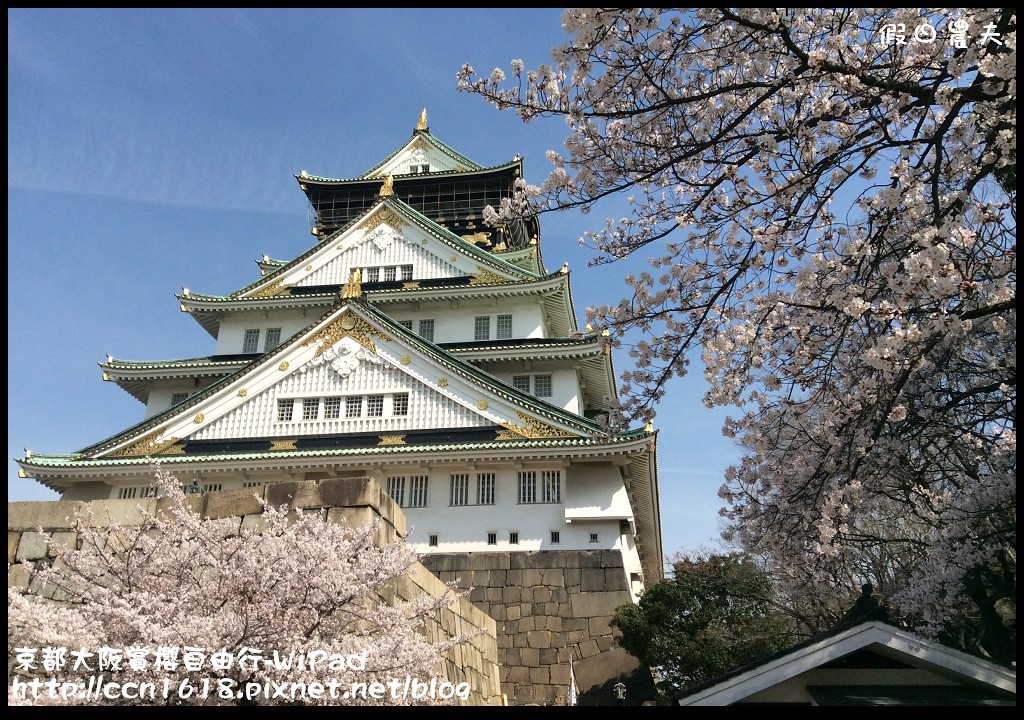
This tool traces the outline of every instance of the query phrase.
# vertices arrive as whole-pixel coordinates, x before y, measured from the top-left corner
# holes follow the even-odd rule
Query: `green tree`
[[[677,692],[702,683],[791,644],[788,618],[776,607],[773,589],[767,573],[754,559],[741,553],[725,554],[698,553],[678,555],[673,560],[671,578],[656,583],[645,592],[639,603],[620,606],[610,624],[620,632],[619,645],[661,675],[658,685],[659,696],[664,701]]]

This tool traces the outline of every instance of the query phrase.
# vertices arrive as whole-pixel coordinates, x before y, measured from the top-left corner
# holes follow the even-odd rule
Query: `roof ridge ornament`
[[[357,268],[351,271],[347,282],[342,291],[342,299],[360,298],[362,294],[361,283],[361,270]]]
[[[427,116],[427,112],[425,106],[424,106],[419,116],[415,130],[418,132],[428,132]]]

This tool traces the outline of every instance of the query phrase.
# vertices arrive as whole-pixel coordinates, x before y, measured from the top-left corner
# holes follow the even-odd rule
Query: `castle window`
[[[413,320],[399,320],[398,324],[411,331],[412,331],[413,327]]]
[[[368,267],[363,269],[364,278],[362,282],[369,283],[374,283],[379,281],[380,271],[380,267]]]
[[[401,281],[408,281],[412,280],[413,276],[413,265],[402,265],[400,267]]]
[[[202,486],[204,492],[208,492],[219,491],[223,489],[223,483],[203,483]]]
[[[428,545],[431,547],[438,547],[438,534],[430,534],[428,537]]]
[[[428,483],[428,476],[423,475],[421,476],[412,476],[410,479],[410,499],[408,507],[427,507]]]
[[[405,476],[387,477],[388,488],[388,492],[396,503],[401,507],[405,507]]]
[[[318,418],[319,414],[320,398],[304,398],[302,402],[302,420],[314,420]]]
[[[389,266],[384,268],[384,282],[395,282],[397,275],[397,268],[393,266]]]
[[[536,472],[528,471],[518,472],[518,501],[520,504],[533,503],[537,503],[537,483]]]
[[[496,339],[508,339],[512,338],[512,314],[504,314],[502,315],[497,315],[496,322]]]
[[[268,352],[276,348],[280,344],[281,334],[281,328],[268,328],[265,338],[264,347],[264,352]]]
[[[538,397],[551,397],[552,393],[552,376],[548,374],[546,375],[537,375],[533,377],[534,387],[534,395]]]
[[[468,505],[469,495],[468,489],[469,487],[469,474],[452,474],[450,477],[450,506],[461,506]]]
[[[590,543],[595,543],[599,542],[599,538],[598,533],[590,533],[589,540]]]
[[[518,390],[534,395],[536,397],[552,397],[552,375],[548,374],[539,374],[537,375],[517,375],[513,376],[512,381],[513,386]]]
[[[362,396],[350,396],[346,398],[346,418],[357,418],[361,416],[362,412]]]
[[[367,397],[367,417],[383,417],[384,399],[384,395],[371,395]]]
[[[551,544],[560,544],[560,531],[550,531],[550,540]]]
[[[424,339],[430,342],[434,341],[434,319],[425,319],[419,321],[418,328],[418,334]]]
[[[279,399],[277,402],[277,420],[280,422],[288,422],[292,420],[293,416],[294,399]]]
[[[519,532],[509,532],[509,545],[519,545]]]
[[[259,329],[246,329],[244,335],[242,353],[254,353],[258,352],[260,331]]]
[[[497,532],[487,532],[487,545],[497,545]]]
[[[338,419],[340,416],[341,398],[336,396],[324,398],[324,419]]]
[[[477,486],[476,503],[479,505],[493,505],[495,502],[495,473],[477,473]]]
[[[404,416],[408,415],[409,401],[409,393],[396,393],[392,399],[392,414],[395,416]]]
[[[117,490],[117,499],[132,499],[152,497],[156,497],[156,488],[148,485],[142,486],[133,486],[119,487]]]
[[[541,475],[542,485],[542,502],[549,503],[557,503],[561,502],[560,484],[560,470],[551,470],[547,471],[542,471]]]
[[[171,397],[171,407],[185,401],[189,395],[186,391],[186,393],[173,393]]]
[[[474,333],[474,341],[484,341],[490,339],[490,316],[479,316],[475,318]]]

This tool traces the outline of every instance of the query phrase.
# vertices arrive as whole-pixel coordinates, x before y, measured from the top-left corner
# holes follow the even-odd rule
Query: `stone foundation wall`
[[[638,704],[654,697],[654,686],[649,670],[618,646],[609,622],[617,607],[631,601],[621,554],[611,550],[542,552],[429,554],[422,557],[421,562],[443,582],[455,582],[459,588],[469,589],[469,600],[497,622],[498,665],[501,669],[501,690],[510,704],[564,704],[568,686],[570,651],[581,705],[619,705],[611,689],[618,681],[627,686],[626,704]]]
[[[319,510],[329,521],[357,525],[380,520],[376,541],[381,544],[392,541],[406,533],[404,514],[377,482],[369,478],[345,478],[321,481],[283,482],[264,486],[191,496],[187,499],[200,514],[213,519],[238,517],[238,529],[260,526],[262,509],[255,495],[260,494],[272,507],[286,504],[307,510]],[[48,543],[51,539],[68,544],[76,541],[74,518],[75,512],[88,504],[92,506],[94,526],[137,525],[142,518],[140,507],[155,512],[163,501],[154,498],[142,500],[8,502],[8,585],[24,592],[34,592],[39,589],[33,581],[34,568],[48,559]],[[467,705],[496,705],[501,703],[495,621],[465,598],[459,598],[425,629],[429,638],[436,640],[481,630],[471,641],[456,646],[445,656],[441,675],[451,683],[469,682],[472,691]],[[449,588],[421,564],[416,563],[405,576],[401,577],[381,594],[387,602],[397,598],[408,600],[425,592],[437,598],[451,592]]]

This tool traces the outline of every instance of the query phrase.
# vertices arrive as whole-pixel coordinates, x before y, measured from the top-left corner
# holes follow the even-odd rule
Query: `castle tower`
[[[187,482],[197,477],[208,492],[281,481],[372,476],[402,505],[421,561],[441,578],[471,589],[469,598],[498,622],[502,689],[513,702],[551,703],[564,699],[571,653],[583,701],[637,670],[636,662],[615,645],[607,622],[617,605],[636,600],[646,583],[660,578],[662,554],[656,471],[656,433],[648,427],[620,431],[604,423],[616,392],[611,354],[602,336],[578,329],[567,266],[548,273],[542,261],[539,223],[532,217],[493,227],[483,224],[484,208],[511,196],[524,171],[520,157],[490,168],[472,162],[430,133],[425,109],[408,141],[377,165],[351,180],[300,174],[295,177],[311,208],[313,244],[292,260],[258,259],[259,279],[225,296],[182,290],[178,302],[216,341],[212,355],[151,363],[108,358],[101,366],[104,376],[146,405],[143,421],[70,455],[33,454],[18,460],[23,473],[72,500],[143,498],[149,493],[153,460]]]

